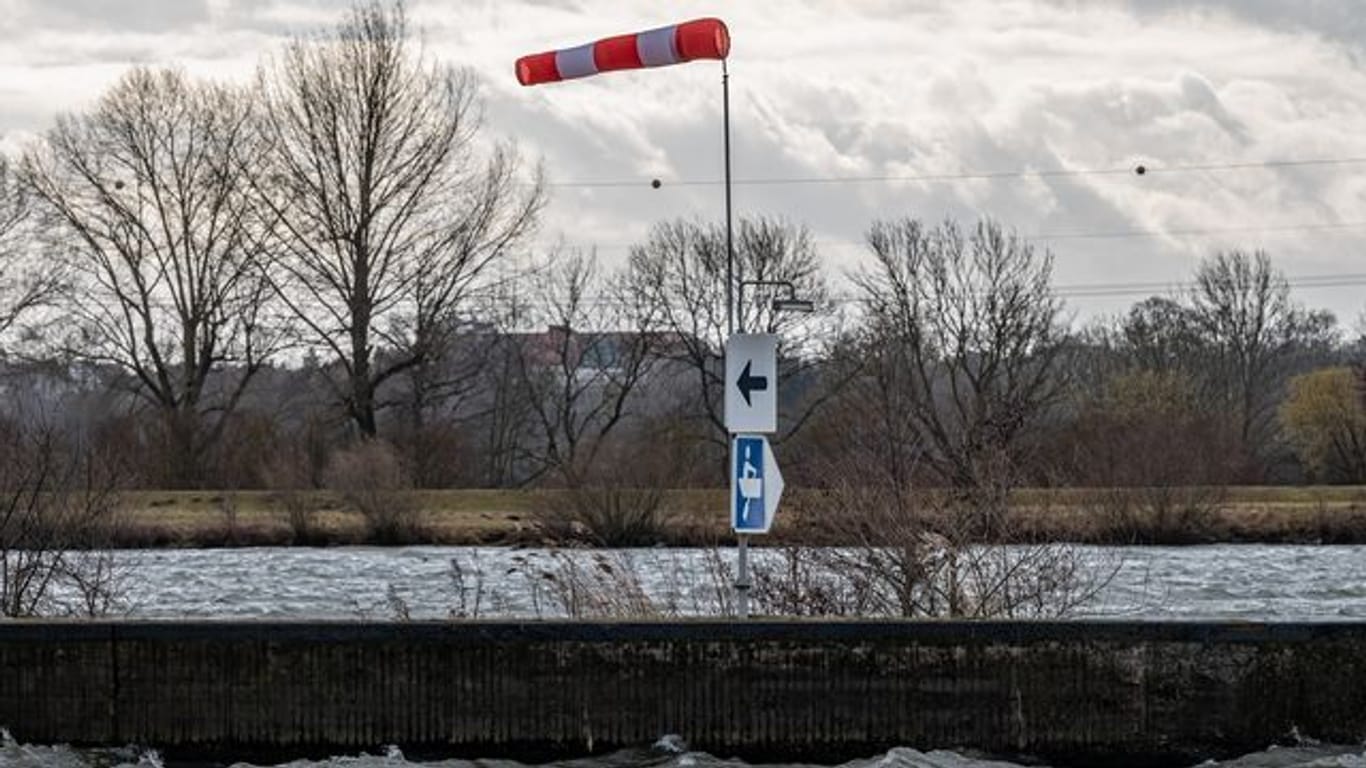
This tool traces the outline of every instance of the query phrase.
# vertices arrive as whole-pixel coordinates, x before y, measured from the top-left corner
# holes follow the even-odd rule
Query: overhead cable
[[[942,173],[807,176],[787,177],[744,177],[732,179],[733,186],[784,186],[875,183],[924,183],[1066,177],[1168,174],[1206,172],[1228,172],[1293,168],[1336,167],[1366,164],[1366,157],[1339,157],[1335,158],[1279,159],[1256,161],[1156,165],[1146,162],[1137,162],[1131,166],[1075,169],[1059,168],[1030,168]],[[626,188],[626,189],[710,186],[722,185],[725,180],[717,178],[701,179],[640,178],[631,179],[579,180],[545,182],[547,187],[597,189]]]

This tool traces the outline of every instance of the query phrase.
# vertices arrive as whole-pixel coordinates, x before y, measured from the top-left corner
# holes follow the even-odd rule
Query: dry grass
[[[1019,527],[1030,539],[1115,543],[1193,544],[1218,541],[1324,543],[1366,543],[1366,487],[1228,488],[1219,505],[1183,529],[1171,530],[1169,521],[1145,520],[1141,510],[1130,522],[1135,529],[1121,535],[1111,529],[1094,489],[1022,490],[1011,496]],[[277,495],[267,491],[244,491],[233,494],[236,512],[231,525],[223,513],[223,492],[127,492],[128,519],[118,535],[118,545],[131,547],[186,546],[285,546],[295,541],[287,510]],[[417,506],[416,540],[437,544],[543,544],[536,524],[538,505],[553,503],[554,491],[448,490],[414,492]],[[730,539],[724,490],[678,490],[669,492],[667,504],[672,512],[666,533],[668,543],[702,545]],[[338,494],[322,491],[303,493],[303,501],[312,510],[316,532],[307,543],[323,545],[357,544],[370,541],[365,517],[349,509]],[[815,529],[829,531],[830,525],[815,526],[803,519],[804,497],[815,493],[789,489],[769,543],[812,543]]]

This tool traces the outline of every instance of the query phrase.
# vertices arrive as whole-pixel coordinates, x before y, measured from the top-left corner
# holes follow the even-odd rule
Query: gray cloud
[[[106,0],[46,0],[40,3],[29,3],[30,19],[37,24],[48,24],[60,27],[92,30],[154,32],[179,30],[209,20],[208,0],[138,0],[134,2],[110,2]]]
[[[1125,0],[1127,6],[1140,15],[1146,16],[1201,12],[1223,13],[1257,26],[1312,33],[1366,53],[1366,10],[1356,0]]]

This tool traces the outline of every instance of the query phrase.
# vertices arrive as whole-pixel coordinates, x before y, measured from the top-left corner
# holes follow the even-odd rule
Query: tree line
[[[481,126],[478,82],[469,73],[430,59],[411,39],[402,6],[358,5],[337,28],[290,40],[242,87],[203,82],[174,69],[133,68],[86,111],[63,116],[18,158],[0,161],[0,308],[7,432],[56,427],[70,444],[117,466],[138,487],[234,489],[325,486],[365,454],[414,487],[670,487],[719,485],[726,456],[721,352],[726,330],[726,237],[720,224],[684,219],[659,222],[615,270],[585,252],[532,253],[530,244],[547,197],[539,170]],[[827,489],[856,479],[898,498],[921,486],[946,488],[971,499],[975,525],[987,532],[1000,524],[1006,491],[1015,486],[1203,486],[1233,483],[1366,481],[1366,422],[1358,342],[1344,339],[1332,314],[1299,306],[1267,253],[1233,250],[1212,254],[1197,266],[1189,292],[1141,300],[1122,315],[1075,329],[1052,285],[1052,258],[998,222],[881,220],[866,231],[871,264],[849,276],[853,294],[836,296],[806,227],[781,219],[741,216],[734,241],[739,270],[747,279],[790,283],[817,308],[810,314],[775,312],[768,287],[746,288],[742,325],[781,336],[780,450],[790,482]]]

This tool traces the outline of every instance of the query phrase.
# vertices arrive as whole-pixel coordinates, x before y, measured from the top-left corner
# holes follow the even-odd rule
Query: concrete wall
[[[175,756],[265,757],[363,751],[394,742],[410,753],[541,759],[653,743],[661,734],[678,733],[695,749],[765,760],[830,761],[874,754],[893,746],[961,748],[1045,756],[1057,762],[1172,762],[1259,750],[1293,732],[1341,744],[1366,739],[1366,624],[792,622],[583,623],[0,623],[0,720],[20,741],[151,745]]]

